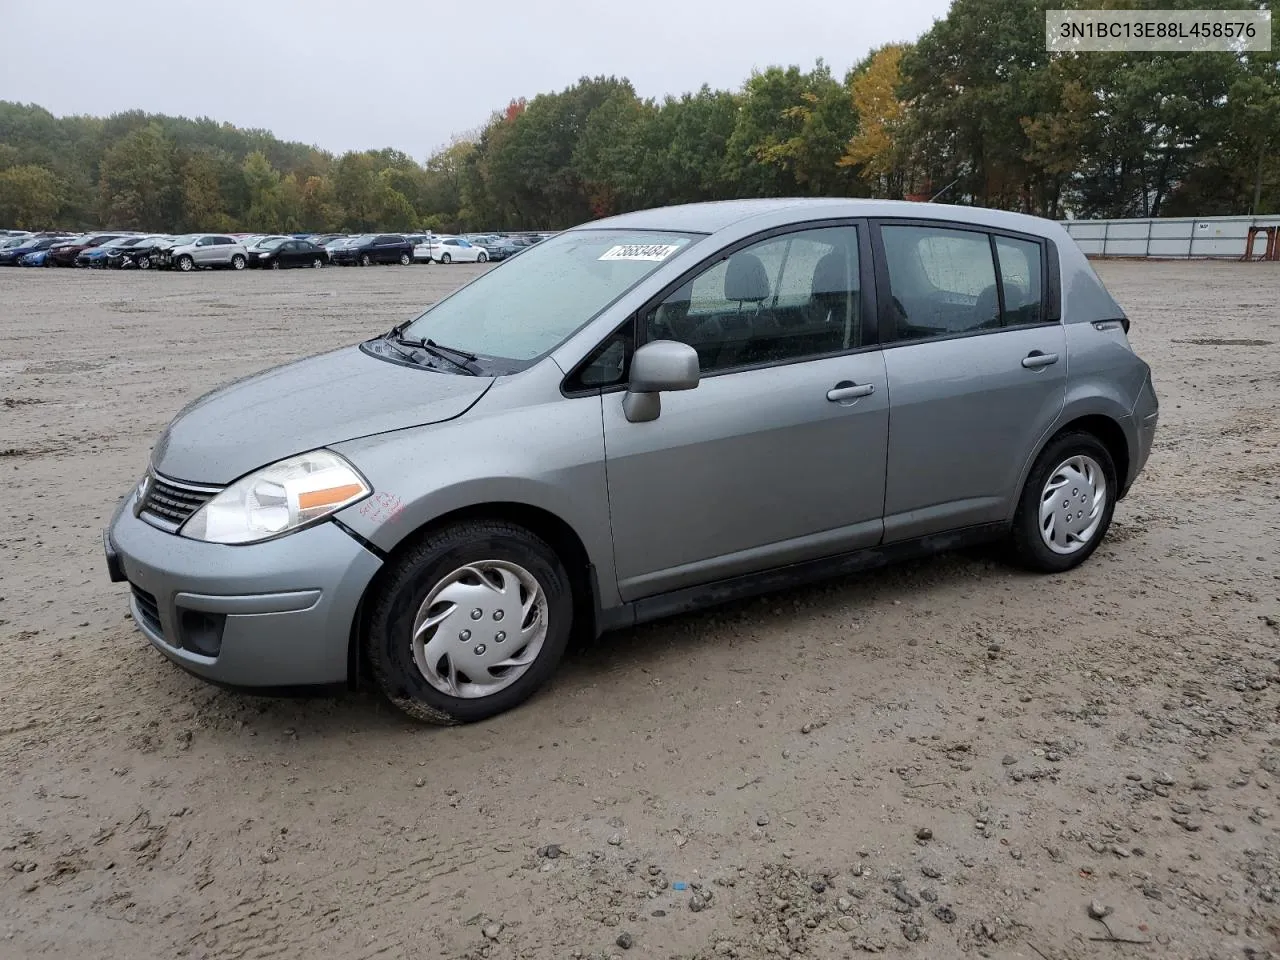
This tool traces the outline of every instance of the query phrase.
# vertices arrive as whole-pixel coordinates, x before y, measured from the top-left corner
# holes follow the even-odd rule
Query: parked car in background
[[[346,235],[338,233],[324,233],[311,235],[308,239],[317,246],[326,247],[335,240],[344,239]]]
[[[418,263],[431,263],[434,249],[439,242],[437,237],[430,235],[415,243],[413,254],[414,261]]]
[[[102,233],[100,234],[88,234],[55,244],[49,251],[49,259],[54,266],[65,267],[75,266],[77,257],[85,250],[98,247],[104,243],[114,240],[126,235],[121,233]]]
[[[170,247],[160,250],[153,262],[154,266],[171,267],[184,272],[189,272],[199,268],[212,268],[225,267],[237,270],[245,269],[248,262],[247,251],[243,245],[226,234],[190,234],[176,239]]]
[[[156,258],[173,244],[173,238],[166,235],[155,235],[148,237],[144,237],[127,246],[112,249],[108,255],[106,266],[110,268],[147,270],[156,265]]]
[[[488,261],[488,255],[484,248],[473,244],[464,238],[458,237],[445,237],[440,239],[433,253],[433,260],[445,264],[456,262],[484,262]]]
[[[18,259],[17,265],[21,267],[52,267],[55,265],[51,258],[51,249],[44,249],[30,252],[25,254]]]
[[[329,256],[324,248],[304,239],[278,237],[263,241],[248,251],[249,260],[248,265],[252,268],[277,269],[296,267],[322,268],[329,262]]]
[[[75,259],[74,266],[81,267],[103,268],[107,265],[107,261],[111,253],[125,246],[134,244],[146,237],[140,235],[120,236],[97,245],[82,249]]]
[[[357,238],[353,241],[335,249],[331,254],[333,262],[345,265],[356,265],[367,266],[380,263],[398,263],[409,266],[413,261],[413,247],[403,235],[395,234],[370,234]]]
[[[15,238],[6,245],[0,246],[0,265],[16,265],[20,259],[30,253],[46,251],[56,243],[63,238],[50,236],[40,237],[33,236],[24,238]]]
[[[483,250],[488,260],[497,262],[504,260],[516,253],[518,248],[505,238],[491,238],[471,242],[475,245],[480,246]]]

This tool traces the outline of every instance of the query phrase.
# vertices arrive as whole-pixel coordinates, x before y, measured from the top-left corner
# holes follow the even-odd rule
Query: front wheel
[[[322,259],[318,257],[313,259],[311,266],[316,269],[320,269],[325,265]]]
[[[486,252],[480,252],[477,257],[477,263],[485,263],[488,259]]]
[[[239,271],[245,269],[247,262],[246,257],[240,254],[237,254],[232,257],[231,263],[232,269]]]
[[[402,253],[400,256],[399,261],[401,265],[410,265],[412,262],[412,258],[410,254],[406,253]]]
[[[177,263],[178,269],[183,272],[191,272],[195,267],[193,258],[189,255],[183,255],[178,258]]]
[[[1062,572],[1078,566],[1096,550],[1108,529],[1113,515],[1118,488],[1115,464],[1107,448],[1092,433],[1070,432],[1054,438],[1035,461],[1022,492],[1010,536],[1014,553],[1024,566],[1040,572]]]
[[[459,523],[428,534],[393,567],[377,592],[363,641],[373,677],[387,699],[415,719],[441,724],[478,721],[508,710],[528,698],[549,678],[565,650],[573,620],[572,589],[561,561],[547,543],[524,528],[492,519]]]
[[[150,269],[151,265],[150,257],[144,256],[137,260],[136,265],[139,269],[145,270]]]
[[[271,265],[271,269],[276,270],[281,269],[281,264],[278,259],[274,259]]]
[[[360,264],[366,267],[370,266],[372,262],[371,257],[367,254],[361,256],[360,260]]]

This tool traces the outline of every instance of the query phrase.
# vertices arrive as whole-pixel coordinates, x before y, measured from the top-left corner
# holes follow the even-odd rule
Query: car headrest
[[[758,302],[767,299],[770,294],[769,280],[763,264],[756,255],[746,252],[734,254],[729,260],[725,276],[724,295],[726,300],[744,302]]]
[[[979,325],[999,319],[999,300],[996,286],[992,284],[980,292],[975,303],[974,314],[974,322]]]
[[[840,250],[832,250],[821,259],[815,267],[811,284],[811,295],[816,296],[826,294],[845,294],[849,288],[845,274],[844,256]]]

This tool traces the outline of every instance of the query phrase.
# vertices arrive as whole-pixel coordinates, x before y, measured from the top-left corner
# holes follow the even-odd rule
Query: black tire
[[[406,266],[411,265],[412,261],[412,256],[408,253],[402,253],[399,259],[399,263]]]
[[[324,264],[323,259],[319,257],[313,259],[311,266],[316,269],[323,268]]]
[[[151,265],[151,259],[147,256],[143,256],[136,261],[136,265],[138,269],[145,270],[150,269]]]
[[[443,264],[447,264],[451,263],[451,254],[446,253],[441,256],[441,261]]]
[[[360,265],[367,267],[372,264],[372,260],[368,254],[363,254],[360,259]]]
[[[483,720],[517,706],[542,686],[555,670],[571,634],[574,604],[569,579],[559,558],[548,544],[522,527],[496,520],[477,520],[449,526],[427,533],[392,566],[374,594],[369,620],[362,641],[370,672],[381,691],[397,707],[416,720],[445,725]],[[442,579],[465,564],[497,559],[521,565],[539,581],[547,600],[548,631],[541,652],[517,681],[489,696],[477,698],[454,697],[434,688],[422,675],[414,659],[410,639],[417,611],[433,587]]]
[[[279,259],[273,259],[271,265],[271,269],[276,270],[281,269],[281,264]]]
[[[482,251],[478,254],[477,261],[479,263],[483,263],[487,262],[488,258],[486,253]]]
[[[232,268],[237,271],[240,271],[245,269],[247,265],[247,259],[242,254],[237,254],[232,257],[230,264]]]
[[[181,272],[190,272],[194,270],[195,266],[193,258],[189,255],[181,255],[176,262],[176,265]]]
[[[1096,550],[1108,531],[1115,508],[1118,485],[1114,461],[1106,446],[1093,434],[1082,431],[1071,431],[1056,436],[1049,442],[1034,463],[1022,491],[1009,538],[1014,558],[1022,565],[1034,571],[1049,573],[1064,572],[1081,564]],[[1088,542],[1071,554],[1060,554],[1050,550],[1042,538],[1039,526],[1040,498],[1052,471],[1069,459],[1078,455],[1089,456],[1101,466],[1107,487],[1101,522]]]

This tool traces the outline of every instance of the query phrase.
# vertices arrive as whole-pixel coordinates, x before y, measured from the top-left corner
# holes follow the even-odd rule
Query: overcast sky
[[[0,99],[38,103],[58,115],[81,113],[103,115],[134,108],[176,115],[208,116],[336,151],[394,146],[420,160],[455,134],[475,128],[514,98],[562,89],[584,75],[628,76],[643,97],[714,87],[737,88],[754,68],[793,63],[807,68],[822,56],[838,77],[873,46],[915,38],[946,12],[947,0],[644,0],[629,2],[584,2],[580,0],[403,0],[395,4],[372,0],[206,0],[167,2],[15,2],[0,0]]]

